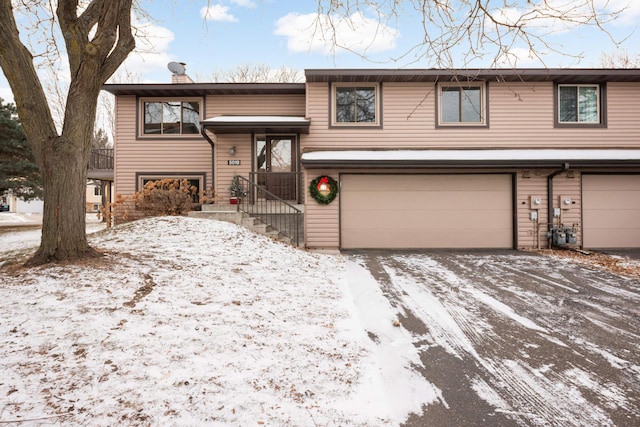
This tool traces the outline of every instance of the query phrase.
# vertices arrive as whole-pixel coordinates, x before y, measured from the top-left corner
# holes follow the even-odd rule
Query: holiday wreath
[[[328,176],[320,176],[310,182],[309,188],[310,194],[318,203],[323,204],[328,204],[332,202],[336,197],[338,192],[338,184],[336,180]]]

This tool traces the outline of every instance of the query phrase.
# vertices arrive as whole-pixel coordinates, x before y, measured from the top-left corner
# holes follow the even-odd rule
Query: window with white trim
[[[338,126],[344,125],[355,126],[380,126],[380,117],[379,84],[362,84],[334,84],[332,87],[332,124]]]
[[[445,126],[450,125],[460,126],[473,125],[486,125],[486,93],[486,89],[483,83],[472,84],[450,83],[439,83],[439,119],[438,123]]]
[[[557,98],[558,102],[557,108],[558,114],[558,123],[563,124],[601,124],[600,99],[600,85],[596,84],[561,84],[557,86],[558,90],[558,94]]]
[[[202,100],[198,98],[196,99],[145,99],[141,100],[142,110],[142,136],[181,135],[192,135],[200,133],[201,106]]]

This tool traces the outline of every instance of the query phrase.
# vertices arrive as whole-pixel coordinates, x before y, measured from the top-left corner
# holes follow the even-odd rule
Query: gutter
[[[551,231],[553,227],[553,221],[554,217],[553,212],[553,178],[563,172],[568,171],[570,166],[569,163],[564,163],[563,168],[554,172],[547,176],[547,190],[548,212],[548,228],[549,236],[551,236]],[[551,239],[551,237],[548,238]]]
[[[208,141],[211,147],[211,172],[212,190],[215,190],[215,158],[214,149],[215,145],[214,141],[210,138],[206,132],[206,128],[202,127],[201,132],[202,136]],[[205,186],[206,188],[206,184],[205,182]]]

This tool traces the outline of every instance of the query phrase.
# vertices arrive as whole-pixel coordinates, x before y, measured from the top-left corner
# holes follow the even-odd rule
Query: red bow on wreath
[[[325,190],[325,191],[329,189],[329,180],[327,176],[324,176],[320,178],[320,180],[317,185],[317,189],[320,191]]]

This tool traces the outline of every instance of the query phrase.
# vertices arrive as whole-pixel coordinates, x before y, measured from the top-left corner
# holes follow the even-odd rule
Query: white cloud
[[[527,48],[513,48],[496,59],[496,65],[500,67],[524,67],[539,66],[541,65],[541,61],[531,49]]]
[[[556,33],[569,31],[578,26],[595,24],[594,13],[602,23],[610,22],[622,25],[635,24],[640,13],[640,0],[593,0],[593,5],[590,0],[548,0],[538,4],[529,2],[527,7],[504,7],[492,15],[502,22],[517,25],[523,24],[526,28],[551,31]]]
[[[135,29],[136,48],[124,62],[112,79],[112,81],[127,82],[139,81],[142,75],[152,75],[160,70],[164,72],[169,61],[174,60],[169,53],[170,45],[175,37],[172,31],[167,28],[153,24],[152,23],[134,22]],[[166,71],[166,82],[169,82],[169,72]]]
[[[202,18],[211,21],[217,21],[236,22],[237,20],[233,15],[228,13],[229,7],[217,4],[204,7],[200,10],[200,14]]]
[[[329,17],[323,15],[290,13],[277,21],[274,34],[288,37],[288,50],[295,53],[308,52],[333,53],[346,50],[355,52],[362,55],[390,50],[396,48],[396,42],[399,36],[399,31],[385,25],[378,20],[369,18],[360,13],[355,13],[348,17],[335,16]]]
[[[251,8],[252,8],[256,7],[256,3],[250,0],[231,0],[231,2],[238,5],[242,7]]]
[[[636,0],[594,0],[594,3],[596,10],[605,10],[611,13],[616,13],[621,12],[614,23],[621,25],[636,25],[637,21],[640,16],[640,1]]]

